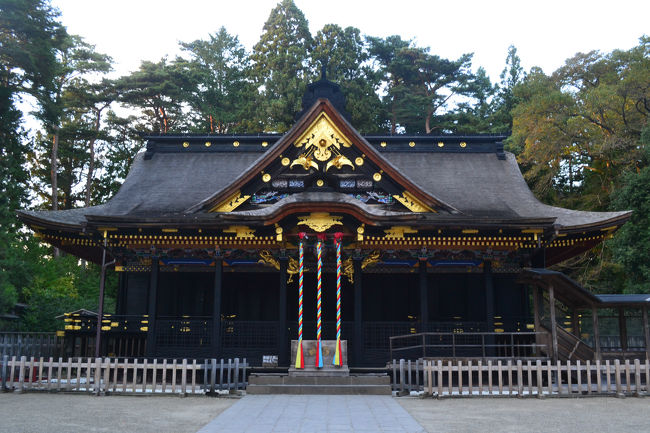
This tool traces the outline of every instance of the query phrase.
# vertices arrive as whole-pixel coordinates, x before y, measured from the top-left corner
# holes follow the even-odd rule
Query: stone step
[[[305,394],[328,395],[391,395],[391,386],[389,385],[258,385],[249,383],[246,392],[253,395],[266,394],[288,394],[301,395]]]
[[[380,375],[362,375],[340,376],[293,376],[282,374],[251,374],[249,377],[249,384],[256,385],[303,385],[326,386],[337,386],[335,385],[349,386],[390,385],[390,377],[384,374]]]

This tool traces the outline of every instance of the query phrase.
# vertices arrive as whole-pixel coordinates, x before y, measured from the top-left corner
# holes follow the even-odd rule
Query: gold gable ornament
[[[393,199],[394,198],[410,210],[417,213],[424,212],[435,212],[435,211],[418,200],[411,194],[407,191],[403,191],[402,195],[393,195]]]
[[[232,211],[243,203],[250,198],[250,195],[242,195],[240,190],[236,192],[236,193],[210,210],[210,212],[230,212]]]
[[[342,220],[342,216],[333,216],[328,213],[324,212],[315,212],[307,216],[299,216],[298,218],[299,220],[298,225],[306,225],[317,232],[323,232],[335,225],[342,225],[341,218]]]

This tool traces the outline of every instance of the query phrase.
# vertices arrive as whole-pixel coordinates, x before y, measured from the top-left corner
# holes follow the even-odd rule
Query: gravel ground
[[[600,433],[611,432],[650,432],[650,398],[629,398],[621,399],[604,397],[588,398],[569,398],[527,399],[500,398],[462,399],[424,399],[403,397],[396,400],[429,432],[452,432],[456,433],[473,432],[525,433],[530,432],[572,432],[595,431]]]
[[[162,433],[194,433],[238,400],[232,398],[157,396],[114,396],[98,397],[87,395],[26,393],[22,394],[0,393],[0,432],[23,433],[83,433],[87,432]]]

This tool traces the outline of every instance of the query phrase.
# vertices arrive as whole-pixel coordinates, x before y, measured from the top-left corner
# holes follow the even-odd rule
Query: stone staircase
[[[285,374],[257,374],[253,373],[249,377],[247,389],[247,394],[309,394],[332,395],[336,394],[357,395],[391,395],[391,387],[389,375],[383,374],[371,374],[340,376],[292,376]]]

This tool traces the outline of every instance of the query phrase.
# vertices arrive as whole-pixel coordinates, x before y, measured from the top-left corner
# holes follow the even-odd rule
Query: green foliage
[[[614,192],[612,206],[617,209],[626,209],[633,210],[633,214],[627,224],[622,227],[612,241],[613,259],[622,265],[626,278],[624,290],[629,293],[650,293],[650,263],[648,259],[650,255],[650,167],[647,163],[650,159],[650,127],[645,127],[641,142],[645,147],[644,161],[646,165],[637,173],[628,173],[623,182],[623,187]]]
[[[231,35],[222,26],[215,35],[209,35],[208,41],[198,40],[188,43],[181,43],[182,48],[191,56],[189,61],[179,58],[175,63],[181,70],[184,98],[191,110],[192,124],[191,129],[201,132],[231,133],[260,130],[254,123],[249,122],[256,97],[256,89],[250,78],[250,61],[246,52],[236,36]]]
[[[29,307],[21,324],[22,330],[35,331],[52,331],[61,328],[63,322],[55,317],[64,313],[82,308],[97,311],[99,298],[99,283],[100,271],[99,266],[90,264],[86,266],[81,265],[78,259],[72,256],[65,256],[60,258],[40,257],[38,264],[38,268],[29,285],[23,288],[23,298]],[[117,278],[114,273],[108,273],[106,284],[105,311],[114,311],[117,282]]]
[[[255,45],[251,58],[253,65],[252,76],[257,86],[262,89],[257,106],[257,116],[265,131],[284,132],[293,125],[295,114],[300,111],[302,98],[307,84],[311,77],[308,59],[313,43],[306,18],[292,0],[282,0],[271,12],[264,26],[260,41]]]
[[[314,39],[314,48],[312,52],[312,60],[314,65],[326,66],[327,79],[340,84],[346,97],[346,110],[350,115],[350,121],[356,129],[363,133],[377,132],[383,122],[381,102],[377,94],[380,84],[379,75],[367,63],[369,56],[367,49],[359,29],[348,27],[344,29],[334,24],[326,24],[316,35]]]
[[[158,62],[143,61],[138,70],[129,75],[119,78],[115,83],[116,92],[120,95],[119,100],[128,107],[138,110],[141,114],[139,120],[145,125],[148,132],[154,134],[164,134],[171,130],[182,132],[185,128],[182,112],[182,103],[184,95],[183,88],[188,86],[182,81],[185,77],[179,65],[167,63],[167,59],[163,58]]]

